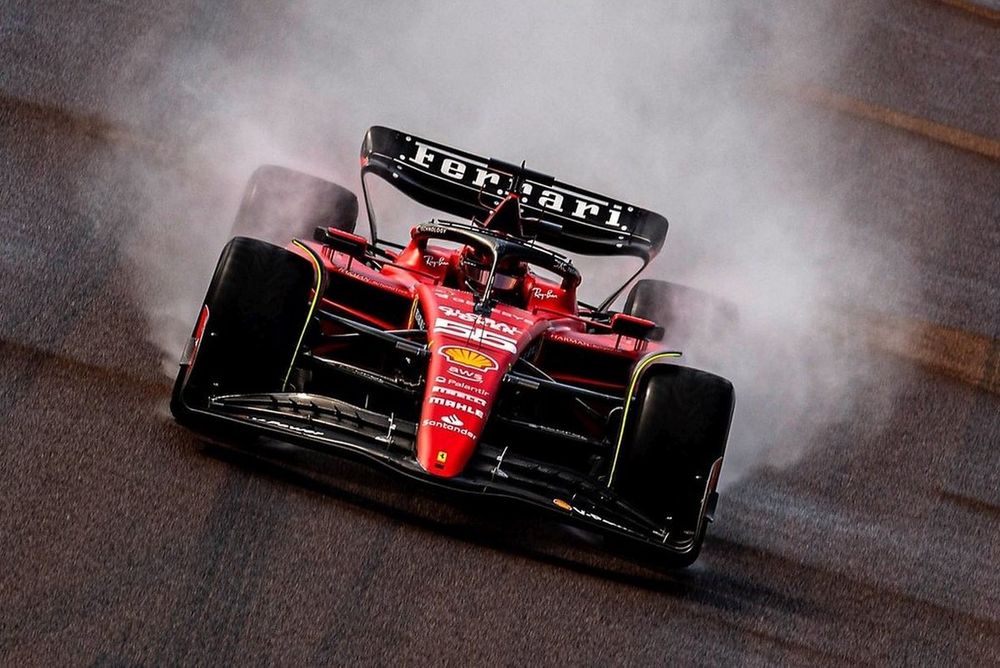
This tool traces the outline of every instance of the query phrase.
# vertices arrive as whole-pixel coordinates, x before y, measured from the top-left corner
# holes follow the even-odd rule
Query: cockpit
[[[502,303],[526,309],[536,302],[543,302],[546,309],[576,312],[576,289],[580,282],[580,274],[567,258],[552,251],[511,236],[472,224],[436,220],[413,228],[410,243],[399,255],[394,264],[402,268],[412,268],[442,286],[471,291],[482,304]]]

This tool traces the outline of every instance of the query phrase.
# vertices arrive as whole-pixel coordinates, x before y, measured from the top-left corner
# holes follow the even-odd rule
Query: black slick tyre
[[[624,313],[652,320],[664,328],[664,343],[669,346],[682,348],[690,342],[699,343],[707,340],[714,341],[724,338],[734,329],[738,320],[738,312],[734,304],[715,296],[697,289],[671,282],[653,279],[639,280],[630,290],[623,308]]]
[[[704,371],[667,363],[652,364],[638,380],[612,475],[612,488],[628,503],[658,524],[669,530],[666,546],[670,566],[685,566],[696,559],[701,547],[708,518],[713,510],[716,498],[715,487],[726,447],[735,401],[733,386],[728,380]]]
[[[293,238],[312,239],[315,227],[331,227],[348,232],[354,232],[358,215],[358,201],[356,196],[346,188],[311,175],[274,165],[264,165],[257,168],[249,180],[232,229],[232,236],[248,236],[283,246]]]
[[[174,416],[183,423],[191,422],[195,409],[203,407],[212,395],[282,391],[309,316],[311,288],[315,287],[316,277],[311,263],[295,253],[259,240],[238,237],[231,240],[223,250],[204,301],[202,317],[206,317],[199,342],[194,344],[200,328],[196,325],[186,356],[193,354],[193,359],[184,359],[176,380],[171,405]]]

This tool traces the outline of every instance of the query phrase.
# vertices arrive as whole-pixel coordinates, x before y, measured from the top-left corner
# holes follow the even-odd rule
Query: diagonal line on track
[[[838,92],[814,86],[802,86],[797,89],[796,96],[807,102],[910,132],[914,134],[995,160],[1000,161],[1000,140],[975,134],[970,132],[860,100]]]
[[[134,385],[169,394],[172,389],[172,382],[166,378],[159,380],[148,378],[130,372],[126,369],[104,366],[81,360],[71,356],[42,347],[0,338],[0,360],[7,358],[3,363],[15,364],[14,358],[18,358],[17,364],[24,364],[26,360],[32,359],[72,371],[79,375],[92,375],[126,381]]]
[[[125,145],[142,150],[145,154],[157,157],[169,157],[176,152],[165,144],[143,135],[125,124],[104,119],[98,116],[81,113],[44,103],[0,94],[0,118],[14,116],[23,119],[44,123],[53,129],[89,137],[107,142]]]
[[[980,3],[968,0],[937,0],[941,3],[990,21],[1000,23],[1000,11],[986,6]]]
[[[915,362],[934,373],[953,378],[993,394],[1000,394],[1000,339],[994,339],[984,335],[913,319],[882,315],[857,316],[858,323],[863,326],[869,340],[876,348]]]

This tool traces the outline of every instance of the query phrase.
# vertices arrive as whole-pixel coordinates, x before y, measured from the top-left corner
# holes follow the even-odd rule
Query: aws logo
[[[452,365],[447,368],[448,373],[466,382],[459,382],[449,378],[443,379],[450,383],[475,391],[483,395],[489,395],[486,390],[467,384],[472,383],[481,384],[484,380],[483,374],[460,366]]]
[[[488,371],[495,370],[499,368],[498,364],[495,359],[484,353],[459,346],[445,346],[440,349],[440,353],[451,362],[462,366],[480,371]]]

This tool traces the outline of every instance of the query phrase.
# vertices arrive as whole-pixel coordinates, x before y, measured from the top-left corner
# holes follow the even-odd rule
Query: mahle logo
[[[458,346],[446,346],[441,348],[440,353],[446,357],[450,362],[463,366],[481,371],[488,371],[498,369],[498,363],[490,356],[474,350]]]

